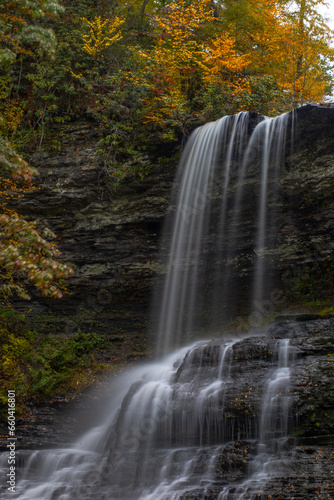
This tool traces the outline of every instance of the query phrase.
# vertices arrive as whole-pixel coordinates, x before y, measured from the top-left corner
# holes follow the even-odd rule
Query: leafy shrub
[[[70,393],[93,381],[95,373],[101,370],[101,365],[96,363],[94,357],[94,351],[105,348],[110,342],[105,337],[92,333],[85,334],[81,333],[74,338],[57,338],[49,335],[45,336],[30,330],[23,316],[9,310],[0,310],[0,411],[6,412],[7,404],[7,390],[15,390],[17,399],[17,411],[21,414],[29,400],[37,401],[44,398],[48,398]]]

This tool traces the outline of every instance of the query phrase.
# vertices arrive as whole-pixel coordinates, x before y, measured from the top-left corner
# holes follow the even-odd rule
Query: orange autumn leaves
[[[171,5],[162,11],[162,15],[155,15],[154,24],[159,28],[157,51],[166,56],[169,63],[164,66],[175,74],[179,74],[182,70],[191,69],[195,63],[202,69],[204,79],[221,74],[226,71],[233,73],[242,71],[248,65],[247,56],[238,54],[235,49],[235,40],[227,31],[221,32],[215,32],[215,24],[217,20],[212,9],[212,2],[208,0],[202,0],[193,5],[187,6],[185,0],[182,0]],[[169,53],[173,53],[172,57]]]
[[[228,32],[209,33],[215,28],[215,21],[211,0],[202,0],[193,5],[187,5],[185,0],[173,3],[159,11],[151,20],[156,30],[152,35],[157,41],[151,50],[141,50],[140,55],[146,60],[146,73],[150,76],[151,94],[146,103],[146,121],[162,124],[169,118],[176,118],[190,111],[189,104],[191,99],[199,89],[209,85],[214,81],[229,86],[231,90],[231,98],[238,89],[239,83],[239,76],[248,65],[247,56],[238,54],[235,48],[235,42]]]
[[[316,6],[325,2],[309,0],[299,0],[295,2],[295,10],[286,10],[285,5],[274,0],[249,0],[245,8],[241,13],[243,18],[240,22],[240,17],[232,18],[230,25],[237,42],[248,55],[249,65],[249,75],[268,75],[276,82],[281,92],[286,93],[292,107],[309,102],[318,102],[324,97],[329,81],[325,61],[333,58],[334,53],[331,44],[332,33],[316,10]]]
[[[303,20],[302,6],[293,13],[285,4],[274,0],[242,0],[228,2],[217,18],[210,0],[199,0],[191,4],[184,0],[180,0],[171,3],[150,16],[153,29],[151,36],[155,41],[150,48],[139,52],[146,65],[143,71],[147,76],[147,85],[152,90],[146,102],[146,121],[164,126],[172,124],[171,119],[180,120],[181,116],[193,111],[193,96],[203,95],[211,89],[227,93],[229,102],[236,102],[235,111],[249,109],[253,88],[257,81],[267,77],[281,95],[281,107],[275,103],[267,111],[274,114],[307,102],[317,102],[324,97],[328,83],[328,72],[320,61],[333,57],[333,50],[329,48],[329,31],[312,9],[308,14],[311,22]],[[300,0],[300,4],[307,5],[307,0]]]

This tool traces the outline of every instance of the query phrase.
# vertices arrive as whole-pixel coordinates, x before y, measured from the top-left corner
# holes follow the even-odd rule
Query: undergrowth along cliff
[[[51,400],[61,397],[71,398],[78,392],[94,382],[97,376],[111,371],[113,367],[97,361],[94,356],[110,345],[110,341],[104,336],[100,336],[94,333],[86,334],[79,333],[72,337],[55,337],[52,333],[46,334],[31,330],[23,315],[19,315],[13,311],[0,310],[0,415],[6,415],[7,408],[8,391],[14,388],[17,398],[17,410],[18,416],[22,416],[28,403]]]

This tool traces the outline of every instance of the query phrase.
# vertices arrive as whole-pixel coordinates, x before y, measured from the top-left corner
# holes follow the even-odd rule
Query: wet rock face
[[[230,433],[230,439],[255,439],[259,431],[258,426],[263,400],[263,389],[277,362],[277,345],[281,338],[288,338],[291,355],[291,368],[292,372],[289,391],[291,396],[289,433],[301,439],[329,435],[334,436],[334,383],[334,317],[307,320],[307,315],[290,315],[279,319],[270,326],[265,336],[248,337],[235,343],[224,357],[224,368],[220,376],[226,379],[224,389],[214,401],[223,410],[215,415],[207,401],[203,407],[207,414],[203,420],[212,423],[208,427],[218,429],[226,435]],[[194,388],[182,391],[182,402],[180,412],[186,408],[192,408],[196,396],[208,381],[221,362],[221,345],[218,340],[203,345],[199,344],[197,348],[190,351],[178,370],[175,382],[179,387]],[[214,441],[217,445],[222,439],[219,431]],[[214,423],[216,418],[220,419],[218,424]]]
[[[142,493],[156,487],[162,487],[153,498],[176,498],[180,500],[238,500],[243,491],[245,499],[277,500],[298,498],[308,500],[333,498],[332,474],[334,463],[333,389],[334,369],[332,358],[334,351],[334,317],[321,318],[302,315],[291,315],[278,318],[263,335],[229,339],[225,336],[209,341],[202,341],[173,355],[172,361],[144,365],[141,375],[134,379],[110,427],[101,438],[101,452],[108,455],[111,474],[93,493],[99,497],[136,499],[145,497]],[[283,434],[280,424],[282,406],[272,406],[268,393],[275,399],[281,398],[281,388],[287,397],[286,414],[287,427]],[[277,386],[272,393],[268,390],[277,377],[277,368],[290,368],[285,387]],[[107,398],[104,392],[101,399],[92,398],[91,403],[94,413]],[[50,431],[48,437],[44,434],[35,446],[42,448],[50,445]],[[283,364],[280,358],[281,347],[288,346],[289,356]],[[263,426],[277,426],[277,432],[263,434]],[[71,432],[68,418],[62,431]],[[21,455],[23,467],[29,457],[28,453]],[[27,446],[33,445],[28,437]],[[66,468],[66,485],[69,472]],[[165,497],[161,494],[166,486]],[[53,425],[59,426],[58,419]],[[265,453],[261,452],[265,443]]]
[[[192,220],[193,233],[200,234],[200,244],[193,237],[195,253],[179,265],[180,273],[189,281],[189,296],[194,289],[197,300],[196,307],[186,303],[182,312],[184,318],[190,317],[198,329],[218,328],[226,321],[256,310],[264,316],[262,300],[253,301],[252,295],[257,287],[254,282],[261,273],[264,277],[262,294],[257,295],[266,298],[272,311],[291,301],[296,303],[308,300],[323,300],[334,292],[330,276],[334,275],[334,268],[328,260],[333,252],[333,221],[330,208],[333,188],[334,142],[332,131],[334,124],[334,109],[307,106],[271,122],[272,143],[265,139],[263,121],[253,132],[244,155],[240,155],[237,148],[230,148],[229,135],[227,140],[221,135],[221,150],[211,172],[213,180],[207,189],[199,184],[196,188],[197,196],[175,206],[175,220],[180,213],[185,222]],[[265,185],[260,183],[265,171],[267,176],[265,203],[261,197]],[[284,289],[284,295],[280,297],[271,295],[274,289]],[[168,237],[171,242],[174,226],[171,222]],[[184,191],[192,179],[190,175],[183,185]],[[177,334],[181,335],[187,327],[182,325]],[[275,145],[283,155],[277,159]],[[229,154],[232,160],[228,170],[226,165]],[[286,141],[278,142],[285,130]],[[264,160],[269,157],[268,167]],[[263,241],[259,243],[263,231]],[[245,131],[241,129],[242,138]]]
[[[181,500],[215,499],[238,500],[242,491],[247,499],[285,499],[300,498],[310,500],[315,498],[328,499],[333,498],[334,491],[332,478],[334,463],[333,389],[334,371],[334,318],[309,319],[305,316],[282,317],[272,324],[265,336],[249,338],[237,342],[233,347],[233,360],[230,374],[232,383],[227,389],[224,405],[225,410],[221,425],[225,425],[228,418],[233,420],[232,432],[230,436],[230,441],[217,452],[213,482],[206,484],[203,489],[197,488],[182,494]],[[244,482],[254,470],[258,452],[259,419],[263,406],[263,390],[272,373],[277,360],[273,354],[275,345],[282,337],[289,338],[291,357],[290,368],[288,438],[279,442],[273,450],[277,454],[269,463],[270,469],[258,484],[255,476],[253,482]],[[251,408],[254,416],[253,422],[246,410]],[[218,497],[224,489],[226,496]],[[246,400],[247,406],[243,405]]]
[[[27,216],[38,220],[41,227],[47,226],[56,233],[63,260],[71,264],[75,272],[69,287],[71,294],[58,301],[46,300],[32,291],[32,301],[28,305],[35,322],[40,329],[66,335],[75,334],[78,330],[112,334],[124,334],[130,331],[135,337],[146,329],[152,286],[157,270],[156,261],[163,218],[167,209],[174,173],[171,167],[153,167],[148,175],[142,179],[138,177],[129,178],[117,188],[110,190],[110,184],[114,181],[105,170],[103,160],[98,154],[98,133],[91,124],[78,123],[58,132],[61,143],[61,151],[36,153],[31,160],[32,165],[37,168],[39,173],[34,180],[38,190],[27,195],[19,204],[19,210]],[[26,304],[17,302],[17,308],[25,308]]]
[[[132,466],[134,475],[144,453],[147,471],[154,471],[150,478],[138,475],[138,489],[147,479],[147,488],[152,484],[152,478],[159,477],[160,470],[168,470],[170,475],[164,476],[164,485],[179,481],[179,500],[208,500],[269,499],[316,498],[329,499],[334,492],[329,473],[334,464],[333,393],[334,365],[332,359],[333,352],[334,317],[321,318],[308,315],[291,315],[278,318],[263,335],[240,338],[228,343],[225,337],[196,343],[179,362],[174,375],[169,382],[170,390],[161,394],[159,390],[144,405],[148,412],[143,414],[148,419],[158,401],[164,406],[163,419],[157,421],[150,438],[150,450],[139,448],[133,456],[128,456],[126,467]],[[122,433],[122,425],[131,412],[131,405],[136,399],[135,395],[143,386],[134,386],[118,417],[117,435]],[[283,375],[280,369],[289,371],[283,386],[274,384]],[[131,425],[140,426],[140,415],[132,411],[134,415]],[[287,356],[284,362],[281,357],[282,351]],[[120,474],[127,478],[125,469]]]
[[[164,267],[158,260],[159,242],[164,218],[169,209],[169,200],[176,168],[155,166],[157,159],[152,159],[152,169],[144,179],[130,178],[110,193],[107,188],[113,178],[106,172],[103,160],[98,154],[99,135],[92,124],[81,122],[59,131],[60,151],[36,153],[30,162],[40,171],[35,181],[39,189],[19,201],[19,211],[56,231],[63,259],[74,267],[75,273],[70,282],[70,295],[60,301],[48,301],[34,293],[29,308],[39,329],[67,335],[76,333],[78,329],[116,335],[125,333],[141,339],[146,331],[153,286],[158,275],[164,274]],[[295,112],[288,131],[285,163],[273,201],[277,218],[277,227],[271,248],[266,249],[265,258],[273,263],[275,277],[280,278],[285,272],[284,286],[291,289],[292,278],[297,272],[311,266],[317,268],[331,256],[334,244],[334,206],[332,198],[334,183],[334,109],[306,105]],[[250,182],[244,188],[246,196],[245,217],[241,219],[235,235],[235,251],[230,274],[224,277],[224,286],[217,282],[217,271],[207,266],[202,280],[210,279],[213,288],[226,288],[240,299],[229,308],[234,316],[244,313],[254,269],[254,237],[255,223],[247,214],[254,213],[254,183]],[[212,307],[210,289],[204,289],[203,303],[208,310]],[[215,248],[214,235],[207,243],[206,261],[210,264],[210,249]],[[250,132],[261,118],[254,115],[250,121]],[[207,325],[199,312],[198,324]],[[17,307],[23,309],[27,305],[18,301]],[[291,141],[291,126],[295,140]]]
[[[322,267],[324,262],[332,256],[334,245],[334,208],[333,201],[334,165],[334,109],[309,106],[305,106],[296,111],[294,137],[292,148],[287,154],[284,172],[279,183],[279,208],[278,221],[279,235],[277,244],[273,253],[279,267],[288,270],[287,285],[292,286],[289,282],[289,271],[294,271],[294,275],[299,270],[306,274],[305,270],[311,275]],[[326,283],[325,290],[329,294],[330,283]]]

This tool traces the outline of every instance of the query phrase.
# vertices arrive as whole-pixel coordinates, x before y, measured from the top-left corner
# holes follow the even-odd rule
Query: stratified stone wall
[[[20,201],[20,211],[53,230],[57,235],[63,259],[74,267],[75,273],[70,282],[70,294],[57,301],[46,300],[35,292],[30,304],[17,302],[18,309],[29,308],[37,325],[55,333],[69,335],[78,331],[104,333],[117,336],[132,335],[141,339],[147,329],[153,285],[157,276],[165,271],[158,261],[159,242],[164,219],[167,212],[176,166],[153,165],[146,178],[129,177],[115,189],[108,189],[113,178],[105,169],[103,160],[98,154],[98,133],[90,123],[80,122],[59,130],[60,151],[39,152],[30,160],[40,173],[35,180],[39,189]],[[331,257],[334,244],[334,108],[306,106],[294,111],[294,142],[287,144],[286,164],[279,180],[277,202],[277,232],[275,246],[267,252],[273,262],[278,276],[290,269],[302,269],[316,261],[316,265]],[[252,276],[252,246],[248,237],[251,224],[245,219],[237,240],[236,259],[233,263],[240,299]],[[252,202],[252,196],[249,196],[250,211]],[[242,303],[237,309],[241,314]]]

